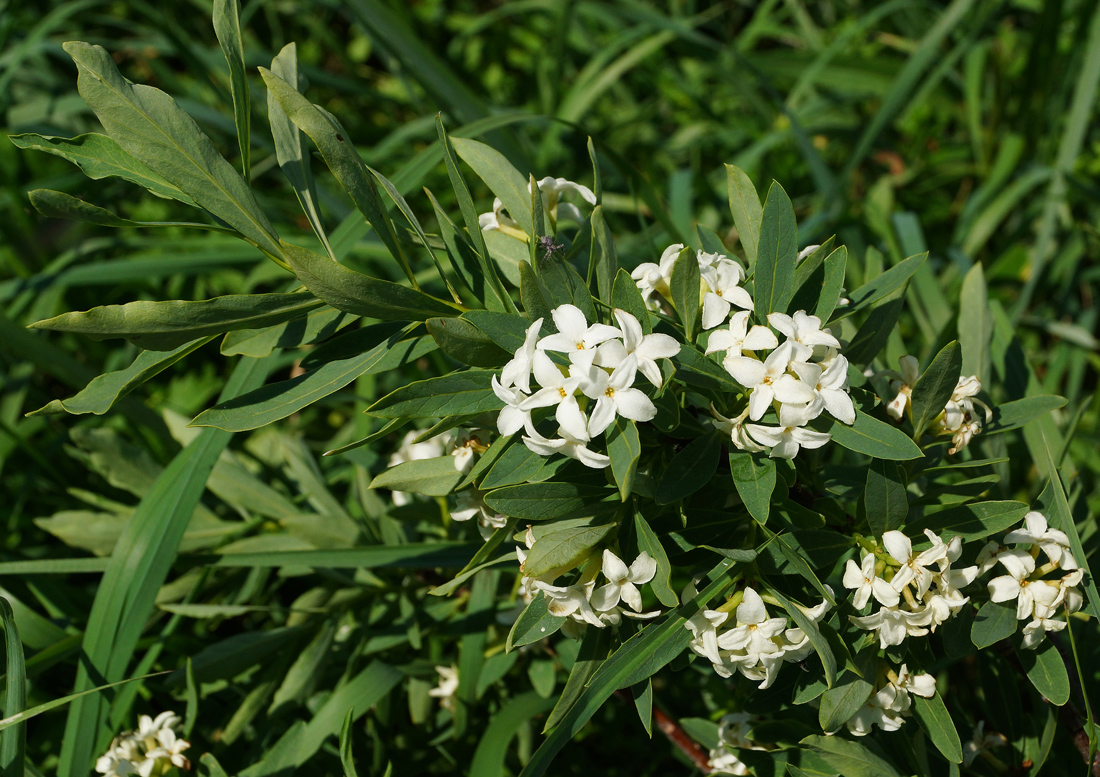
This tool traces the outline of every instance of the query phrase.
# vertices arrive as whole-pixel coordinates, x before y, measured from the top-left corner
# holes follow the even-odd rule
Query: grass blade
[[[6,674],[4,713],[5,721],[19,717],[25,711],[27,696],[25,664],[23,650],[11,605],[4,597],[0,596],[0,620],[3,624],[5,636]],[[0,772],[7,777],[22,777],[23,771],[26,731],[24,719],[19,719],[0,735]]]

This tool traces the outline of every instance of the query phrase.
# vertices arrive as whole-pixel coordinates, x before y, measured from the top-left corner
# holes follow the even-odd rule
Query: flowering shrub
[[[365,407],[382,428],[333,454],[385,440],[397,449],[362,492],[392,495],[376,533],[353,534],[358,550],[386,546],[372,564],[446,571],[432,592],[496,617],[456,661],[432,655],[434,670],[410,669],[424,692],[464,731],[490,657],[524,650],[573,655],[570,674],[546,720],[548,735],[525,766],[528,777],[549,773],[551,759],[617,690],[630,689],[647,730],[653,718],[653,677],[667,667],[703,684],[709,718],[688,728],[710,751],[706,764],[738,774],[791,772],[899,774],[899,761],[968,763],[1000,742],[966,709],[953,708],[941,678],[948,661],[997,645],[1016,655],[1023,674],[1047,700],[1067,703],[1070,677],[1054,639],[1072,638],[1071,621],[1096,615],[1097,597],[1053,457],[1043,465],[1053,477],[1036,504],[985,498],[989,481],[969,474],[1001,461],[971,448],[1062,406],[1061,398],[1042,395],[997,404],[984,354],[994,346],[990,330],[960,328],[958,341],[906,345],[899,325],[908,281],[924,268],[926,254],[912,256],[846,290],[849,263],[869,268],[832,239],[802,249],[792,201],[777,182],[760,198],[744,170],[727,166],[731,219],[718,234],[702,225],[660,253],[620,255],[605,216],[599,156],[593,152],[592,188],[559,178],[524,176],[491,145],[438,131],[438,146],[453,189],[444,206],[430,195],[436,232],[429,232],[394,183],[366,164],[347,142],[340,121],[301,93],[291,46],[263,70],[277,159],[304,205],[313,200],[307,136],[372,229],[402,282],[375,277],[338,261],[314,208],[305,207],[317,251],[278,236],[248,186],[191,119],[163,91],[126,82],[102,47],[69,42],[82,94],[101,120],[117,175],[218,217],[208,228],[235,234],[275,263],[287,283],[284,292],[103,307],[37,322],[42,329],[128,339],[144,348],[139,364],[43,410],[103,413],[131,387],[222,334],[295,322],[314,314],[364,322],[309,352],[300,375],[264,386],[261,371],[243,377],[192,424],[233,433],[281,420],[361,377],[404,369],[397,386]],[[118,738],[96,765],[101,773],[157,774],[186,764],[168,716]],[[31,199],[45,213],[113,224],[113,214],[58,192],[39,191]],[[859,738],[904,730],[905,749],[890,753]],[[307,759],[346,712],[325,707]],[[480,213],[467,181],[470,171],[493,193],[492,209]],[[412,528],[392,516],[420,504],[440,508]],[[299,744],[292,727],[258,774]],[[287,347],[315,345],[322,330],[302,326]],[[339,585],[382,588],[371,568]],[[73,731],[103,710],[74,705]],[[327,644],[383,615],[334,628]],[[370,664],[374,675],[405,681],[389,664]],[[979,727],[964,749],[955,720]],[[407,639],[419,649],[419,623],[411,616]],[[181,536],[190,514],[172,519]],[[91,734],[71,749],[90,751]]]

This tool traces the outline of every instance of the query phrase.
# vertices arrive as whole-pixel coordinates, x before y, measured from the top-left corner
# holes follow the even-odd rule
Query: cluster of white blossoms
[[[969,597],[963,595],[961,589],[972,582],[980,572],[977,566],[952,569],[961,554],[962,541],[958,536],[946,543],[932,531],[926,529],[925,534],[932,546],[919,553],[914,553],[911,541],[904,533],[895,530],[884,532],[882,538],[883,553],[865,548],[861,564],[848,560],[842,581],[845,588],[854,589],[853,606],[862,610],[872,598],[881,606],[877,611],[865,617],[849,616],[852,622],[862,629],[876,632],[882,648],[901,644],[907,636],[923,636],[934,630],[969,602]]]
[[[953,455],[967,446],[973,437],[981,433],[984,423],[990,423],[993,414],[988,405],[976,398],[982,387],[979,379],[975,376],[960,376],[953,392],[944,409],[932,422],[928,431],[937,436],[952,436],[952,445],[948,452]],[[889,378],[889,389],[893,396],[886,406],[887,415],[900,422],[908,410],[911,416],[911,395],[919,377],[919,363],[915,357],[907,355],[899,358],[899,373],[892,370],[885,371],[882,376]],[[983,412],[980,416],[975,406],[980,407]]]
[[[717,610],[702,610],[684,624],[694,634],[689,646],[696,653],[710,660],[716,673],[725,678],[738,671],[749,680],[760,682],[759,689],[767,689],[774,681],[783,662],[800,662],[814,650],[802,628],[792,627],[787,617],[769,617],[762,597],[753,588],[746,588],[739,597],[735,595],[728,604]],[[798,608],[816,624],[830,608],[826,599],[813,608]],[[685,601],[695,596],[693,588],[682,595]],[[732,618],[730,610],[736,607]]]
[[[456,470],[464,473],[468,472],[475,462],[477,457],[488,448],[488,442],[481,439],[486,436],[484,432],[476,432],[460,429],[455,429],[419,442],[414,442],[423,430],[412,430],[405,435],[397,450],[392,454],[388,462],[389,467],[412,461],[443,457],[449,455],[453,457]],[[404,492],[393,491],[392,495],[394,504],[399,506],[407,504],[411,501],[410,495]]]
[[[109,777],[121,777],[125,775],[138,775],[142,777],[159,777],[166,774],[174,767],[190,769],[190,761],[181,753],[190,747],[190,743],[177,737],[174,729],[181,721],[180,717],[170,712],[163,712],[155,718],[144,715],[140,716],[138,730],[124,732],[113,740],[107,752],[96,761],[96,771]]]
[[[737,418],[727,418],[711,407],[715,427],[727,434],[738,449],[754,452],[769,451],[769,456],[790,459],[802,448],[818,448],[828,442],[831,435],[806,428],[808,423],[826,412],[847,425],[855,422],[854,406],[849,393],[848,360],[838,352],[842,345],[828,329],[823,329],[821,319],[800,309],[792,315],[772,313],[767,316],[767,325],[749,325],[755,300],[742,285],[746,273],[741,265],[724,254],[696,252],[700,273],[703,330],[713,330],[723,324],[727,325],[711,333],[705,353],[723,353],[723,367],[748,393],[748,405]],[[648,307],[656,311],[668,307],[671,296],[670,282],[674,264],[685,246],[677,244],[666,249],[658,263],[642,263],[631,273]],[[778,426],[746,422],[760,421],[770,408],[776,411]],[[817,247],[813,245],[801,254],[800,258]],[[781,345],[776,332],[786,338]],[[741,309],[729,315],[734,307]]]
[[[1066,533],[1048,527],[1047,519],[1040,512],[1032,511],[1025,516],[1025,527],[1006,534],[1004,542],[1016,545],[1011,549],[991,540],[978,555],[977,562],[982,573],[1000,564],[1006,573],[987,582],[990,600],[997,603],[1016,601],[1017,620],[1030,620],[1023,628],[1022,646],[1033,649],[1045,638],[1046,632],[1065,629],[1067,622],[1053,618],[1063,606],[1071,614],[1083,607],[1083,595],[1077,587],[1083,580],[1083,573],[1071,551]],[[1048,558],[1047,563],[1038,565],[1040,550]],[[1058,577],[1046,579],[1054,573]]]
[[[538,319],[528,328],[524,343],[504,367],[500,377],[492,376],[492,389],[505,405],[497,419],[500,435],[511,435],[524,429],[523,441],[530,450],[546,457],[559,452],[593,468],[606,468],[611,461],[606,455],[589,449],[588,444],[607,429],[617,416],[644,423],[657,415],[655,405],[643,391],[632,387],[639,372],[659,389],[663,380],[657,359],[670,357],[680,352],[676,339],[664,334],[645,335],[636,317],[618,308],[613,313],[620,327],[588,322],[582,310],[567,303],[551,311],[556,333],[540,337],[544,319]],[[531,415],[535,409],[553,407],[558,427],[555,437],[546,438],[537,431]],[[550,354],[561,354],[557,361]]]
[[[605,549],[601,556],[592,556],[585,565],[575,583],[564,586],[554,585],[557,574],[530,577],[525,574],[521,579],[520,593],[528,604],[539,591],[543,592],[548,612],[554,616],[570,618],[562,626],[563,634],[573,638],[581,638],[586,624],[601,628],[619,625],[623,616],[638,619],[651,619],[659,615],[660,611],[643,612],[643,603],[639,586],[650,582],[656,574],[656,561],[646,552],[640,553],[629,567],[611,549]],[[528,552],[517,546],[516,552],[523,572]],[[535,541],[530,527],[525,536],[525,544],[529,550]],[[597,587],[596,582],[601,571],[607,581],[605,585]]]
[[[747,775],[751,774],[748,768],[729,747],[741,750],[765,750],[769,749],[758,744],[749,736],[752,725],[758,719],[753,714],[742,712],[728,714],[722,717],[719,723],[719,745],[709,751],[708,758],[708,766],[712,771],[735,775]]]
[[[846,726],[853,735],[862,736],[869,734],[876,725],[884,731],[894,731],[901,727],[909,713],[911,702],[910,693],[930,699],[936,692],[936,681],[929,673],[911,674],[904,663],[895,673],[892,668],[886,671],[886,684],[876,690],[852,717],[846,722]]]
[[[575,204],[564,202],[561,198],[567,194],[576,194],[591,205],[596,205],[596,196],[588,187],[560,178],[546,177],[537,182],[541,194],[543,210],[550,222],[551,231],[556,233],[558,221],[569,220],[579,224],[583,223],[584,218]],[[506,214],[504,205],[500,198],[495,198],[492,211],[479,215],[479,225],[483,231],[499,231],[523,241],[528,240],[528,235],[513,218]],[[532,192],[528,182],[528,194]]]

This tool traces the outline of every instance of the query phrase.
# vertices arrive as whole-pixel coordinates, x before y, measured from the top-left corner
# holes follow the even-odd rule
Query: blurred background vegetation
[[[339,116],[365,160],[395,181],[426,224],[432,221],[425,185],[453,212],[433,125],[438,112],[455,136],[479,137],[501,149],[522,172],[592,183],[586,141],[591,135],[602,163],[606,202],[624,266],[650,261],[702,223],[737,245],[727,209],[723,162],[742,166],[761,188],[778,179],[796,202],[803,246],[835,234],[851,254],[848,288],[908,255],[929,250],[930,260],[910,285],[903,323],[914,336],[888,345],[890,362],[923,342],[922,361],[958,332],[961,280],[974,263],[982,263],[992,304],[994,338],[1017,336],[1022,359],[992,366],[995,399],[1052,392],[1068,397],[1067,407],[1013,439],[991,439],[983,453],[1012,459],[999,466],[991,493],[1031,500],[1047,475],[1028,463],[1046,438],[1070,472],[1086,549],[1100,546],[1093,517],[1100,508],[1100,407],[1096,398],[1100,136],[1096,124],[1100,60],[1100,5],[1094,0],[888,0],[776,0],[733,2],[366,0],[247,0],[241,15],[253,92],[253,188],[286,239],[309,242],[309,228],[276,165],[257,68],[294,40],[313,101]],[[29,189],[57,188],[135,220],[191,219],[186,210],[117,179],[92,181],[64,160],[0,141],[0,562],[108,553],[130,509],[185,439],[184,423],[213,402],[235,360],[205,348],[176,363],[104,417],[23,416],[82,387],[94,376],[131,363],[136,347],[26,330],[26,324],[66,311],[142,299],[189,299],[288,288],[284,273],[247,245],[215,234],[111,229],[41,218],[28,204]],[[212,30],[208,2],[0,2],[0,118],[4,132],[70,136],[98,129],[76,89],[76,72],[60,43],[75,38],[107,46],[127,78],[166,90],[191,114],[233,163],[236,151],[227,69]],[[266,508],[228,487],[207,496],[205,526],[184,550],[260,540],[272,548],[337,547],[358,541],[354,531],[318,540],[316,516],[368,522],[383,539],[409,531],[366,486],[389,454],[368,448],[321,460],[317,455],[375,431],[359,410],[402,377],[363,378],[308,410],[234,442],[231,466],[275,492]],[[245,606],[241,614],[186,618],[164,611],[142,645],[147,666],[172,668],[217,640],[296,625],[306,616],[285,611],[294,603],[370,623],[401,618],[432,582],[396,573],[346,577],[181,567],[159,600]],[[34,704],[71,691],[79,637],[98,578],[87,575],[0,577],[25,624]],[[232,771],[251,763],[304,708],[313,688],[283,689],[248,663],[227,693],[216,693],[229,679],[210,673],[195,753],[211,747]],[[367,717],[377,771],[390,757],[408,773],[443,772],[470,761],[474,740],[433,731],[430,746],[402,711],[383,709]],[[563,755],[560,773],[659,774],[686,769],[663,743],[641,758],[628,742],[642,732],[611,712],[595,728],[614,737]],[[322,212],[338,255],[382,278],[398,275],[321,163],[315,165]],[[431,668],[454,640],[442,611],[423,617],[424,645],[411,718],[427,719],[424,691],[436,682]],[[50,769],[64,722],[59,714],[31,724],[30,757]],[[679,715],[707,715],[697,698],[671,688],[661,700]],[[349,648],[317,672],[338,678],[350,658],[393,648]],[[144,688],[137,703],[181,693],[179,681]],[[377,611],[332,596],[365,586]],[[283,378],[299,368],[285,359],[274,374]],[[474,195],[486,211],[492,198],[485,189]]]

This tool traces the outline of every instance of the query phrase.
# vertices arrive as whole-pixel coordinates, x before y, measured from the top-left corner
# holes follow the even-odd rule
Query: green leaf
[[[611,629],[586,629],[582,638],[577,657],[558,701],[544,724],[543,733],[552,730],[569,711],[581,696],[593,675],[606,659],[612,642]]]
[[[145,227],[154,228],[185,227],[218,232],[225,232],[236,234],[234,230],[215,225],[190,222],[159,222],[135,221],[123,218],[110,211],[62,192],[46,189],[37,189],[30,192],[28,196],[33,207],[40,213],[49,218],[63,219],[77,221],[115,228],[126,227]]]
[[[1067,668],[1056,646],[1048,639],[1046,639],[1035,648],[1031,649],[1023,648],[1014,641],[1015,652],[1031,683],[1042,696],[1056,706],[1063,706],[1070,700],[1071,688]]]
[[[609,524],[594,526],[560,526],[551,523],[536,539],[521,566],[525,575],[529,577],[556,577],[578,566],[591,556],[596,546],[602,542],[617,524]]]
[[[844,283],[846,273],[847,251],[846,246],[840,246],[824,259],[824,277],[820,294],[813,313],[823,321],[828,321],[838,303]]]
[[[964,278],[960,295],[958,322],[958,331],[962,354],[961,374],[966,376],[975,375],[985,384],[989,381],[991,365],[991,345],[993,325],[982,264],[977,261]]]
[[[507,486],[530,482],[551,460],[536,453],[517,440],[514,444],[508,447],[491,466],[479,483],[479,488],[486,491]]]
[[[327,339],[357,317],[327,306],[312,311],[303,318],[271,327],[254,330],[234,330],[225,336],[219,350],[224,356],[241,355],[262,358],[268,355],[276,348],[294,348],[304,345],[310,345]]]
[[[290,84],[271,71],[261,67],[259,71],[271,95],[275,98],[289,119],[314,142],[330,170],[351,198],[356,207],[375,231],[415,288],[416,283],[407,258],[399,245],[392,221],[387,215],[377,188],[363,161],[351,143],[345,139],[347,133],[331,115],[311,103]]]
[[[848,682],[833,687],[825,691],[820,697],[819,716],[819,722],[823,731],[828,732],[836,731],[858,712],[874,691],[874,686],[859,677],[852,677]]]
[[[839,737],[812,735],[802,739],[800,744],[810,748],[826,762],[846,777],[900,777],[899,773],[891,763],[857,742]]]
[[[221,48],[229,66],[231,90],[236,128],[241,157],[243,180],[250,181],[250,97],[245,68],[243,45],[240,25],[238,0],[215,0],[212,19],[215,32]]]
[[[485,501],[492,508],[505,515],[531,521],[543,521],[580,515],[594,515],[613,511],[620,504],[617,498],[611,503],[607,498],[613,495],[608,489],[595,486],[551,482],[515,485],[497,489],[486,494]]]
[[[796,605],[777,591],[769,588],[770,594],[777,599],[794,622],[806,635],[821,660],[827,686],[832,687],[836,681],[837,665],[837,660],[828,641],[817,624]],[[820,582],[816,582],[816,586],[830,601],[830,605],[835,606],[835,602],[823,587]],[[773,535],[776,542],[783,543],[783,538]],[[816,581],[816,575],[812,580]]]
[[[199,338],[207,338],[236,329],[253,329],[274,325],[300,317],[325,304],[308,293],[277,294],[272,293],[232,295],[200,301],[142,301],[98,307],[89,311],[68,313],[31,324],[31,328],[82,334],[96,340],[124,338],[144,349],[158,351],[172,351]]]
[[[612,306],[629,313],[635,317],[641,325],[644,334],[650,334],[652,330],[648,311],[642,298],[640,291],[628,272],[620,268],[615,277],[612,292]]]
[[[946,535],[945,539],[955,536],[961,537],[964,544],[1006,530],[1019,523],[1028,510],[1028,506],[1024,503],[1015,501],[989,501],[952,507],[926,516],[906,526],[906,532],[915,538],[922,537],[923,529],[930,529],[936,533]]]
[[[761,233],[762,209],[757,191],[745,171],[733,165],[725,164],[727,187],[730,209],[750,271],[756,264]]]
[[[769,313],[776,312],[785,313],[792,294],[796,259],[798,252],[797,228],[793,207],[789,198],[781,185],[773,181],[767,196],[762,214],[757,262],[754,271],[754,289],[755,311],[758,319],[764,320]]]
[[[354,764],[354,760],[351,731],[353,720],[352,710],[350,708],[344,718],[340,733],[339,752],[342,766],[344,770],[345,777],[359,777]]]
[[[876,357],[885,345],[898,320],[905,303],[904,297],[899,295],[874,308],[852,338],[843,353],[852,365],[867,365]]]
[[[469,768],[468,777],[497,777],[505,773],[507,757],[511,743],[523,726],[528,725],[531,719],[547,711],[555,701],[553,698],[544,698],[534,691],[528,691],[509,700],[490,721],[479,741]]]
[[[353,343],[362,344],[358,355],[325,363],[302,375],[283,381],[267,385],[222,403],[200,414],[192,422],[191,426],[210,426],[231,431],[244,431],[257,428],[290,415],[344,387],[362,375],[383,372],[413,361],[437,348],[431,337],[409,337],[407,329],[398,331],[394,324],[378,324],[349,334]]]
[[[761,456],[755,456],[747,452],[731,449],[729,455],[730,466],[734,485],[748,512],[758,523],[765,524],[769,516],[771,497],[776,484],[776,466],[772,459]]]
[[[498,373],[492,370],[472,369],[411,383],[392,392],[371,405],[366,412],[372,415],[387,418],[411,417],[416,418],[441,418],[453,415],[473,414],[500,409],[502,404],[491,388],[491,378]]]
[[[849,304],[829,319],[830,323],[840,320],[852,314],[868,308],[903,287],[912,276],[927,260],[927,251],[907,258],[848,294]]]
[[[453,315],[458,307],[428,295],[421,291],[365,275],[344,266],[329,258],[292,244],[282,243],[288,263],[301,282],[316,296],[335,308],[356,315],[383,320],[424,320],[431,317]]]
[[[707,434],[695,439],[684,448],[675,454],[666,466],[657,482],[655,497],[657,504],[670,504],[694,493],[708,484],[717,470],[722,448],[721,438],[714,434]]]
[[[531,197],[527,187],[528,181],[500,152],[481,142],[466,138],[451,138],[454,149],[466,164],[470,166],[489,188],[495,196],[500,198],[509,215],[518,223],[520,229],[530,235],[534,234]]]
[[[370,484],[370,489],[387,488],[395,491],[416,493],[431,496],[445,496],[451,493],[464,475],[460,470],[456,469],[454,456],[447,456],[403,462],[386,470],[377,476]]]
[[[816,430],[829,432],[832,436],[832,441],[845,448],[877,458],[896,461],[923,458],[923,452],[904,432],[857,409],[855,422],[851,426],[838,422],[823,421],[812,425]]]
[[[506,643],[506,652],[538,641],[555,633],[565,621],[567,617],[554,616],[547,610],[544,591],[539,590],[531,601],[517,619],[509,633]]]
[[[908,512],[908,504],[904,476],[900,467],[891,461],[873,459],[868,469],[864,495],[865,510],[868,522],[876,539],[880,540],[884,532],[901,528],[905,523]]]
[[[602,204],[598,204],[593,210],[590,220],[592,232],[592,240],[590,250],[590,265],[594,270],[599,298],[606,304],[613,304],[613,288],[620,269],[613,239],[610,229],[605,222],[604,213]]]
[[[912,390],[911,403],[911,410],[915,439],[919,440],[923,432],[938,414],[943,411],[956,388],[961,371],[962,361],[962,353],[957,341],[952,341],[941,349],[928,368],[920,377]]]
[[[989,435],[1020,428],[1056,409],[1063,407],[1066,403],[1065,398],[1054,395],[1037,395],[1001,404],[993,408],[993,418],[991,423],[983,429],[983,434]]]
[[[700,271],[696,253],[692,248],[688,247],[681,250],[673,266],[669,285],[671,290],[673,307],[675,308],[685,332],[685,338],[688,343],[693,343],[697,334],[700,309]]]
[[[541,318],[547,322],[551,321],[551,312],[557,305],[550,291],[537,275],[529,262],[525,261],[519,264],[521,301],[525,311],[532,320]]]
[[[941,696],[937,691],[930,699],[912,693],[912,712],[935,746],[948,761],[958,764],[963,760],[962,746],[959,735]]]
[[[135,677],[96,687],[55,699],[37,706],[21,711],[17,715],[0,720],[0,733],[13,727],[20,726],[28,720],[41,714],[63,706],[77,699],[115,687],[121,686],[133,682],[139,682],[150,678],[165,675],[168,671],[161,671],[142,676]]]
[[[722,366],[706,356],[693,346],[682,342],[679,353],[673,358],[679,369],[677,373],[678,377],[688,384],[706,390],[718,392],[724,392],[743,389]]]
[[[6,662],[5,677],[4,723],[16,718],[26,710],[27,694],[26,671],[23,649],[13,610],[7,599],[0,595],[0,621],[4,629]],[[19,720],[0,732],[0,770],[5,776],[22,777],[24,770],[24,757],[26,737],[25,720]]]
[[[303,134],[290,120],[273,93],[269,89],[267,99],[268,117],[275,146],[276,158],[283,173],[293,189],[308,221],[329,255],[335,257],[323,226],[318,203],[318,198]],[[299,75],[296,48],[296,43],[290,42],[271,61],[271,72],[300,91],[304,86],[304,77]]]
[[[443,125],[441,117],[437,117],[436,127],[449,177],[458,202],[469,237],[472,242],[483,275],[497,299],[508,312],[515,312],[515,307],[501,282],[495,266],[489,259],[489,253],[468,186],[458,166],[454,149]]]
[[[607,454],[610,459],[610,468],[619,490],[620,498],[623,502],[627,501],[631,493],[639,459],[641,455],[641,448],[636,424],[632,421],[617,416],[607,431]]]
[[[655,576],[650,582],[651,589],[661,603],[665,606],[671,608],[679,605],[679,599],[671,584],[671,577],[672,569],[665,550],[658,537],[645,518],[640,512],[634,511],[634,525],[638,548],[639,552],[647,552],[656,562],[657,566]]]
[[[1008,606],[987,601],[976,614],[971,631],[971,640],[978,649],[983,649],[1011,636],[1016,632],[1017,624],[1015,606]]]
[[[158,197],[177,200],[193,207],[199,207],[193,199],[129,154],[114,140],[106,135],[91,133],[72,138],[50,137],[27,133],[8,137],[18,148],[38,150],[58,156],[76,165],[89,178],[99,180],[110,177],[118,177],[139,185]]]
[[[532,322],[520,315],[492,311],[470,310],[462,314],[462,318],[470,322],[508,354],[513,354],[521,348],[525,341],[527,329],[531,326]]]
[[[71,40],[62,46],[79,67],[78,89],[111,137],[127,152],[188,195],[200,206],[237,229],[243,235],[273,257],[281,257],[282,253],[275,230],[260,208],[248,186],[221,155],[195,122],[165,93],[152,87],[129,83],[118,71],[110,54],[101,47]]]
[[[142,351],[130,366],[121,370],[105,373],[97,376],[83,389],[71,398],[63,400],[54,400],[27,415],[31,416],[61,413],[102,415],[124,396],[184,357],[211,341],[212,337],[188,343],[168,352]]]
[[[462,318],[450,317],[427,319],[426,324],[427,328],[443,352],[460,362],[467,365],[479,367],[498,367],[507,363],[513,355],[500,347],[478,327]]]

